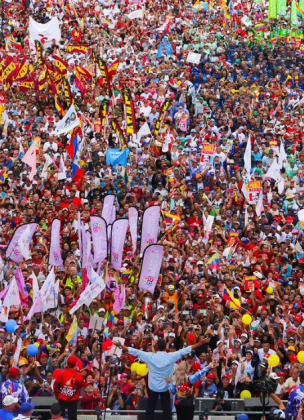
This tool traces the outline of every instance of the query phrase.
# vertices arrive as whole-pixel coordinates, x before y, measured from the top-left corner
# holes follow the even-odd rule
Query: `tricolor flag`
[[[261,23],[257,24],[255,26],[255,31],[257,32],[266,31],[266,29],[267,29],[265,24]]]
[[[78,327],[77,318],[74,314],[74,316],[73,321],[70,327],[67,336],[66,334],[66,339],[69,343],[72,340],[76,332]]]
[[[164,211],[162,211],[162,214],[166,223],[169,224],[171,224],[175,222],[176,223],[180,221],[180,217],[176,215],[174,215]]]
[[[207,263],[209,271],[210,270],[218,270],[219,268],[219,257],[215,252],[208,261]]]
[[[7,174],[6,170],[2,170],[0,173],[0,183],[1,185],[5,183],[6,179],[8,178],[8,174]]]
[[[80,158],[78,140],[78,136],[76,135],[72,143],[72,147],[71,149],[73,153],[72,173],[72,177],[73,181],[77,181],[83,178],[84,172],[82,168],[80,166]]]
[[[235,305],[237,309],[242,310],[243,308],[239,305],[238,300],[235,299],[233,295],[230,291],[225,285],[223,291],[223,296],[224,300],[225,300]]]
[[[54,96],[54,100],[56,109],[60,116],[63,116],[64,114],[64,112],[57,94]]]

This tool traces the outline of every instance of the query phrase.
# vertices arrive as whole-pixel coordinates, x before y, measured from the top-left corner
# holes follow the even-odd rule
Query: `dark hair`
[[[164,351],[166,348],[166,340],[165,340],[161,338],[159,340],[158,338],[157,345],[157,349],[160,351]]]
[[[61,411],[61,407],[60,407],[59,403],[56,403],[52,404],[50,408],[51,414],[56,415],[60,415]]]

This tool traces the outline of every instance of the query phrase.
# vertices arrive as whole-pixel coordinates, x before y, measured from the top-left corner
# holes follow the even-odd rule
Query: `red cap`
[[[207,375],[207,378],[210,378],[215,379],[215,374],[213,372],[209,372]]]
[[[301,315],[297,315],[294,317],[294,321],[301,322],[302,320],[302,316]]]
[[[117,321],[117,325],[124,325],[124,321],[121,319]]]
[[[19,369],[15,367],[11,367],[9,370],[9,375],[12,376],[18,376],[20,373]]]
[[[263,357],[263,358],[268,359],[270,357],[270,353],[265,353]]]
[[[72,355],[68,358],[67,363],[68,367],[75,367],[76,364],[78,359],[75,355]]]
[[[222,376],[222,379],[226,378],[226,379],[230,380],[230,376],[226,374]]]
[[[47,357],[48,357],[48,354],[44,353],[43,352],[40,356],[40,358]]]

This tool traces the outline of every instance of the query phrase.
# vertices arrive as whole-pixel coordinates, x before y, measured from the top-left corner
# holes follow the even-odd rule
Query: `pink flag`
[[[49,254],[49,264],[56,267],[63,267],[63,263],[61,255],[60,242],[60,231],[61,221],[58,219],[54,219],[51,226],[51,240]]]
[[[40,292],[39,293],[37,297],[33,303],[33,304],[27,316],[27,320],[29,320],[33,317],[35,313],[38,313],[42,311],[42,304]]]
[[[132,240],[132,248],[133,256],[136,252],[137,244],[137,236],[138,216],[138,211],[136,207],[129,207],[128,212],[129,223],[131,236]]]
[[[29,295],[27,290],[22,272],[20,268],[18,268],[15,275],[16,280],[19,291],[20,295],[21,293],[22,300],[23,300],[27,299],[28,295]]]
[[[112,226],[111,239],[111,265],[117,270],[121,270],[123,250],[128,226],[128,219],[119,219],[114,222]]]
[[[125,285],[121,285],[121,291],[119,287],[116,283],[116,289],[115,287],[114,295],[115,301],[113,305],[113,308],[117,315],[118,314],[119,314],[121,310],[124,306],[125,302]]]
[[[113,208],[115,196],[113,195],[107,195],[105,198],[103,203],[102,216],[106,222],[108,224],[109,224],[111,219]]]
[[[161,268],[163,255],[163,246],[158,244],[152,244],[147,247],[144,251],[141,269],[139,281],[139,288],[147,291],[153,294],[158,280]]]
[[[19,263],[23,261],[23,255],[20,248],[18,244],[18,242],[20,238],[23,234],[29,225],[30,229],[30,241],[38,225],[37,223],[30,223],[28,224],[24,224],[17,227],[12,237],[8,247],[6,251],[6,257],[12,259],[14,262]]]
[[[148,245],[156,243],[157,241],[159,226],[160,206],[149,206],[144,212],[142,222],[142,230],[141,241],[140,254],[144,254],[143,253],[145,249]]]
[[[107,257],[108,247],[107,230],[107,226],[106,222],[102,217],[96,216],[91,216],[90,220],[91,222],[91,231],[94,250],[94,257],[93,261],[96,263],[103,262]]]
[[[264,211],[263,198],[263,193],[261,190],[259,197],[258,202],[256,206],[256,213],[258,217],[260,217],[262,212]]]
[[[88,268],[89,267],[89,263],[91,251],[91,236],[90,232],[86,231],[84,236],[83,237],[83,266],[84,268]]]
[[[78,229],[78,242],[80,253],[80,258],[82,261],[82,238],[81,233],[82,235],[81,228],[81,216],[79,211],[77,215]]]
[[[82,282],[81,291],[82,293],[85,289],[87,285],[87,270],[85,267],[83,270],[83,275]]]
[[[8,284],[3,291],[0,292],[0,299],[3,300],[4,300],[4,299],[8,292],[9,288],[9,284]]]
[[[107,227],[107,231],[108,245],[108,254],[110,257],[111,253],[111,239],[112,225],[108,225]]]
[[[21,161],[25,163],[29,166],[30,166],[31,170],[29,177],[29,178],[31,181],[37,172],[36,163],[36,143],[34,140],[32,144],[25,154],[21,159]]]
[[[112,224],[116,219],[116,209],[115,205],[113,205],[110,219],[109,224]]]

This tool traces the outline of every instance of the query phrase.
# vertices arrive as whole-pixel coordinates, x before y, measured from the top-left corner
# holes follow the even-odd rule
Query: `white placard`
[[[201,54],[190,52],[188,55],[187,59],[186,61],[194,64],[198,64],[200,63],[201,55]]]

